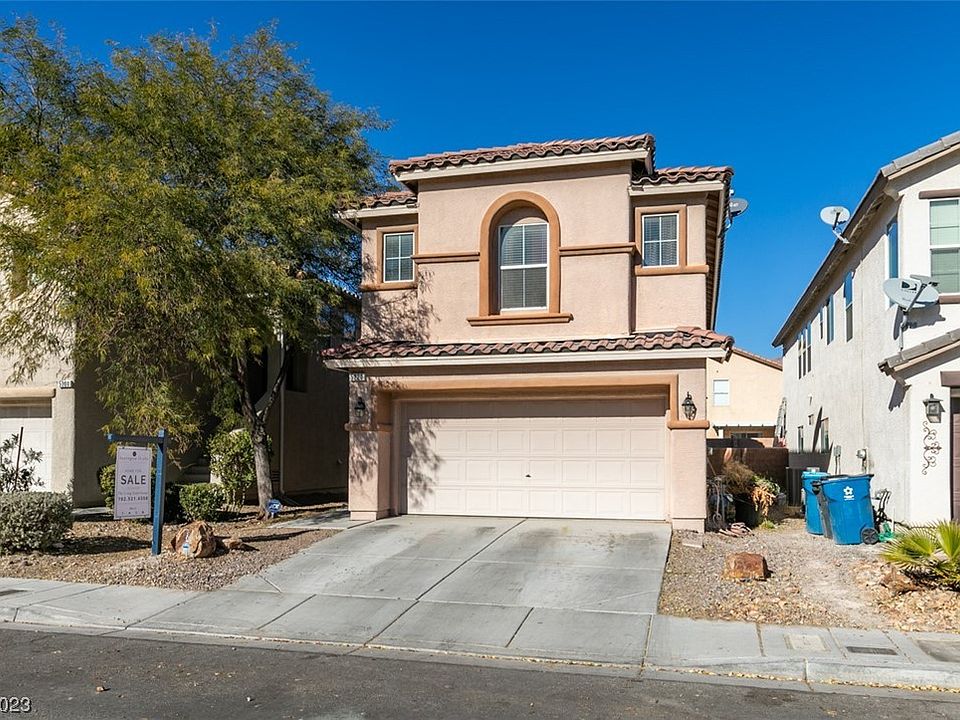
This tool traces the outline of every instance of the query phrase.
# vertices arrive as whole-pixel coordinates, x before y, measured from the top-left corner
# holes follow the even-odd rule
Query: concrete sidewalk
[[[960,635],[762,625],[613,612],[512,607],[493,605],[376,599],[348,598],[333,595],[224,590],[201,593],[123,586],[107,586],[0,577],[0,621],[52,629],[78,628],[86,631],[132,637],[181,635],[212,642],[235,643],[237,638],[259,641],[308,643],[329,654],[404,649],[492,659],[529,659],[614,666],[638,672],[643,669],[749,676],[781,680],[960,689]]]

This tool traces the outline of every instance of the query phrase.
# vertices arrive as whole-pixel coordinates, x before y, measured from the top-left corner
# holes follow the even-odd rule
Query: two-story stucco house
[[[705,512],[706,367],[708,360],[727,358],[733,339],[713,332],[732,169],[725,167],[655,168],[653,136],[539,143],[422,156],[390,163],[391,172],[406,189],[370,199],[347,216],[363,237],[364,274],[361,341],[329,352],[328,366],[351,372],[349,500],[352,517],[366,519],[406,513],[671,520],[676,527],[702,529]]]
[[[711,360],[708,364],[708,381],[707,412],[711,425],[707,437],[713,439],[740,440],[752,444],[772,446],[775,440],[775,430],[782,399],[782,361],[763,357],[734,346],[728,361]]]
[[[783,348],[788,440],[791,450],[831,452],[831,468],[847,472],[873,472],[873,487],[891,490],[889,512],[893,518],[916,525],[946,518],[960,519],[960,170],[960,133],[955,133],[883,166],[843,229],[843,240],[837,240],[773,342]],[[882,292],[884,280],[916,274],[933,277],[938,283],[939,303],[910,311],[906,328],[901,334],[903,311]]]

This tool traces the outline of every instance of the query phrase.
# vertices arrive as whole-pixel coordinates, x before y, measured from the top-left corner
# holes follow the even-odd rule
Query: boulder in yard
[[[218,538],[218,542],[228,551],[250,550],[254,549],[238,536],[234,535],[226,538]]]
[[[911,578],[898,568],[891,565],[880,580],[880,584],[896,594],[900,594],[912,591],[917,589],[917,585]]]
[[[193,558],[203,558],[212,556],[215,552],[217,547],[217,540],[212,526],[203,521],[194,521],[180,528],[171,543],[171,550],[182,557]]]
[[[769,570],[765,559],[762,555],[755,553],[737,553],[726,556],[724,566],[723,577],[727,579],[763,581],[769,576]]]

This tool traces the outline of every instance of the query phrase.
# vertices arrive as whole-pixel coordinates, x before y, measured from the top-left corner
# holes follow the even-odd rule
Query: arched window
[[[542,196],[528,192],[514,192],[503,196],[488,209],[481,226],[480,263],[479,317],[470,320],[482,321],[501,317],[505,320],[527,318],[533,321],[560,314],[560,266],[559,262],[560,226],[556,211]]]

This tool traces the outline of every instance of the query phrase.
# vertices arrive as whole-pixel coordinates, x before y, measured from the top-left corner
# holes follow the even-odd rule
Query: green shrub
[[[164,523],[170,523],[178,521],[182,515],[182,510],[180,502],[179,486],[174,483],[167,481],[165,489],[164,510]],[[101,467],[98,472],[98,480],[100,488],[104,496],[104,504],[107,508],[112,510],[114,506],[115,490],[115,474],[116,466],[112,464]],[[155,484],[155,475],[151,474],[151,508]]]
[[[960,590],[960,523],[953,521],[942,521],[932,526],[915,528],[898,535],[887,545],[882,554],[884,559],[916,577],[955,590]]]
[[[18,492],[14,493],[0,493],[0,553],[22,551],[46,550],[61,540],[72,525],[72,497],[66,493],[38,492]]]
[[[209,447],[211,469],[221,480],[230,510],[239,511],[246,491],[256,483],[253,442],[247,430],[235,430],[231,432],[217,434],[212,440]]]
[[[180,486],[180,503],[184,513],[189,520],[212,520],[216,518],[219,511],[226,499],[223,489],[220,485],[209,483],[198,483]]]
[[[104,496],[104,504],[107,508],[112,510],[114,506],[115,490],[115,476],[116,466],[113,464],[102,466],[98,471],[98,481],[100,489]]]

